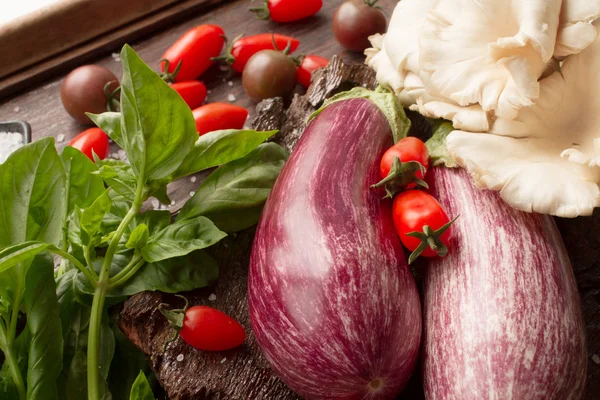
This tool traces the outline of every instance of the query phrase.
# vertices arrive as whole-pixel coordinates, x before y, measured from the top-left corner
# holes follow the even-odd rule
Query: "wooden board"
[[[246,11],[249,1],[236,1],[213,10],[210,15],[190,14],[185,22],[175,25],[152,37],[132,43],[134,48],[149,63],[157,67],[163,51],[184,32],[193,26],[204,23],[219,23],[231,38],[240,33],[251,34],[269,31],[294,35],[302,41],[299,52],[319,54],[328,57],[334,54],[340,54],[344,60],[361,61],[362,57],[344,51],[333,39],[330,29],[330,22],[333,11],[343,0],[327,0],[323,10],[319,15],[302,22],[282,25],[256,20]],[[557,221],[566,243],[577,277],[586,319],[589,356],[588,391],[587,400],[600,399],[600,367],[592,359],[593,354],[600,354],[600,211],[592,217]],[[57,146],[61,150],[70,138],[86,128],[70,119],[61,106],[59,92],[64,74],[21,91],[18,95],[0,100],[0,120],[24,119],[32,124],[34,140],[44,136],[65,137]],[[242,364],[243,354],[257,354],[250,341],[240,352],[234,351],[219,358],[195,359],[190,367],[200,376],[206,371],[214,371],[211,380],[214,388],[228,375],[237,376],[235,387],[249,387],[251,399],[280,399],[280,397],[268,397],[268,393],[283,393],[283,386],[278,380],[265,372],[257,373],[251,377],[235,375]],[[217,295],[218,306],[237,316],[243,316],[245,285],[228,286],[227,282],[235,281],[247,266],[247,253],[240,254],[242,246],[237,245],[250,241],[249,236],[228,237],[215,251],[223,257],[230,253],[230,259],[220,259],[223,265],[222,278],[216,286],[194,294],[191,299],[203,303],[212,292]],[[204,79],[210,90],[209,101],[227,101],[229,95],[234,95],[236,104],[247,107],[253,112],[254,104],[244,96],[239,77],[234,77],[230,82],[221,80],[218,68],[211,71]],[[93,62],[107,67],[117,74],[121,74],[121,67],[110,55],[118,50],[122,43],[115,42],[103,47]],[[175,210],[189,198],[189,193],[199,185],[186,179],[170,186],[170,195],[176,201]],[[164,360],[170,363],[170,379],[175,379],[174,385],[178,384],[177,378],[180,365],[176,360],[181,343],[175,343]],[[154,293],[147,298],[153,299],[154,303],[137,303],[137,307],[147,308],[163,300],[176,305],[172,297]],[[396,0],[380,0],[381,5],[390,16]],[[158,335],[165,334],[163,326],[155,320],[150,328]],[[228,396],[222,392],[213,398],[236,399],[244,397]],[[266,372],[265,365],[256,363],[257,370]],[[136,303],[129,302],[128,306],[135,307]],[[161,361],[155,357],[153,364]]]

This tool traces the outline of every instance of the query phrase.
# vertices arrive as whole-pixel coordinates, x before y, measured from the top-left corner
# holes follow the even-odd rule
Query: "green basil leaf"
[[[132,199],[135,197],[135,193],[137,182],[131,166],[123,161],[110,159],[100,160],[99,158],[95,157],[98,168],[97,175],[110,187],[118,194],[125,198]]]
[[[109,190],[109,196],[112,202],[109,212],[105,214],[100,227],[100,232],[105,235],[107,235],[112,232],[115,231],[130,209],[131,207],[131,202],[124,197],[118,194],[113,190]]]
[[[81,349],[76,352],[71,361],[66,372],[65,395],[65,399],[67,400],[86,399],[88,394],[87,391],[87,359],[86,352]]]
[[[155,400],[152,390],[145,375],[143,371],[140,372],[131,389],[130,396],[130,400]]]
[[[19,244],[7,247],[0,251],[0,273],[12,267],[41,253],[49,248],[55,248],[55,246],[47,243],[36,241],[29,241],[27,242],[23,242]]]
[[[219,272],[217,263],[206,251],[200,250],[181,257],[171,258],[158,262],[144,265],[125,285],[117,288],[109,292],[109,296],[129,296],[146,291],[159,291],[167,293],[175,293],[193,290],[210,285],[215,282],[218,277]]]
[[[139,216],[136,216],[135,223],[139,225],[140,224],[145,224],[149,231],[149,236],[151,237],[155,235],[160,231],[168,227],[171,221],[171,213],[167,210],[150,210]]]
[[[266,200],[287,158],[287,152],[281,147],[273,143],[265,143],[243,158],[221,166],[208,177],[192,197],[184,206],[177,217],[177,221],[193,218],[203,215],[211,219],[218,228],[226,232],[234,232],[245,229],[257,223]]]
[[[0,248],[10,245],[30,240],[37,240],[58,245],[60,240],[64,221],[65,199],[64,193],[65,187],[65,172],[57,152],[52,138],[43,138],[13,152],[5,162],[0,165]]]
[[[183,99],[155,72],[143,62],[130,46],[125,45],[120,53],[123,66],[123,77],[121,87],[121,111],[122,143],[134,171],[138,176],[143,173],[145,182],[169,177],[180,165],[198,137],[192,112]]]
[[[139,225],[131,232],[125,245],[126,248],[131,249],[140,249],[144,247],[148,241],[149,237],[149,231],[148,226],[143,223]]]
[[[68,202],[68,213],[72,212],[75,207],[85,208],[91,205],[95,199],[105,191],[103,181],[99,177],[93,174],[97,169],[96,165],[85,155],[77,149],[67,146],[63,151],[61,157],[66,175],[66,186]]]
[[[13,351],[16,357],[23,377],[26,377],[27,372],[28,356],[29,345],[31,338],[28,328],[26,326],[22,333],[17,337],[13,343]],[[0,371],[0,399],[5,400],[20,400],[18,392],[14,383],[11,371],[8,363],[4,362]]]
[[[83,210],[80,221],[81,228],[91,237],[97,233],[105,216],[111,209],[112,202],[108,194],[108,190],[107,190],[93,202],[91,206]]]
[[[51,257],[36,257],[30,267],[26,277],[24,303],[27,316],[27,325],[31,335],[28,364],[27,381],[28,399],[58,399],[57,386],[56,382],[61,370],[61,364],[63,353],[63,341],[58,300],[54,280],[53,270],[54,266]]]
[[[174,174],[175,179],[189,175],[236,160],[245,156],[266,140],[279,131],[265,131],[265,132],[250,130],[221,130],[208,133],[199,137],[192,150],[188,154],[179,168]]]
[[[124,148],[123,141],[123,136],[121,126],[121,112],[104,112],[106,113],[98,114],[86,113],[90,119],[116,143],[119,147]]]
[[[193,251],[208,247],[218,242],[227,235],[220,230],[207,218],[200,216],[196,218],[178,221],[162,230],[152,237],[145,246],[141,249],[141,253],[145,260],[151,263],[161,261],[169,258],[181,256],[188,254]]]

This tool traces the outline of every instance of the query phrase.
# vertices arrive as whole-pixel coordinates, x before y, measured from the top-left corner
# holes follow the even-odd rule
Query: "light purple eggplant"
[[[253,247],[249,276],[249,303],[252,326],[260,347],[273,367],[287,385],[307,399],[392,399],[402,390],[412,373],[419,353],[422,327],[420,301],[413,277],[408,267],[391,219],[391,202],[381,201],[382,193],[371,189],[371,185],[379,180],[379,159],[392,142],[390,127],[384,116],[374,104],[364,98],[339,101],[328,107],[311,122],[283,170],[264,209]]]
[[[480,190],[474,187],[465,170],[434,168],[428,173],[431,192],[451,216],[460,216],[453,227],[452,247],[447,257],[429,260],[425,279],[424,316],[425,331],[424,374],[426,398],[430,400],[569,400],[582,398],[586,373],[586,351],[583,322],[579,296],[570,263],[556,225],[551,217],[517,211],[502,201],[496,192]]]

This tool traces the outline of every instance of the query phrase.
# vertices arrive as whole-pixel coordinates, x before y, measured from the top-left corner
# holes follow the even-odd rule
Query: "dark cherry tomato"
[[[293,92],[297,83],[297,77],[296,75],[297,67],[294,61],[283,52],[271,50],[264,50],[257,53],[250,58],[243,73],[242,80],[243,86],[249,97],[256,101],[260,101],[268,98],[277,97],[287,97]]]
[[[243,327],[235,320],[219,310],[206,306],[194,306],[186,310],[183,322],[183,326],[179,332],[182,339],[191,346],[201,350],[212,351],[222,351],[231,349],[239,346],[244,342],[246,335]]]
[[[336,11],[333,18],[333,32],[338,42],[347,49],[356,52],[361,52],[370,47],[369,36],[379,33],[385,33],[387,28],[387,24],[385,16],[382,11],[375,7],[377,0],[349,0],[342,4]]]
[[[196,123],[196,127],[199,135],[203,135],[209,132],[228,129],[242,129],[246,121],[248,114],[248,110],[242,107],[225,103],[210,103],[194,110],[193,113]]]
[[[90,128],[81,133],[71,140],[68,145],[79,150],[87,156],[90,160],[94,161],[92,150],[100,159],[104,159],[108,156],[109,150],[109,143],[108,136],[99,128]]]
[[[206,98],[207,94],[207,89],[205,85],[201,82],[197,81],[188,81],[186,82],[180,82],[171,84],[171,87],[179,93],[179,94],[191,109],[195,109],[203,104]]]
[[[86,65],[77,68],[70,73],[63,82],[61,88],[61,99],[64,107],[71,117],[83,124],[91,124],[92,122],[85,113],[87,112],[99,114],[111,109],[113,101],[110,95],[108,98],[106,92],[111,94],[120,86],[117,77],[110,71],[103,67],[95,65]]]
[[[435,198],[422,190],[409,190],[398,195],[393,201],[393,221],[402,242],[407,249],[413,252],[409,260],[411,262],[420,255],[427,257],[443,256],[447,254],[451,236],[451,222],[446,212]]]
[[[315,14],[323,7],[323,0],[265,0],[263,7],[256,7],[249,9],[253,12],[256,13],[257,17],[264,20],[270,19],[277,22],[290,22],[306,18]]]
[[[178,39],[164,54],[162,58],[167,61],[161,63],[161,69],[164,73],[167,67],[167,74],[163,74],[166,80],[180,82],[194,80],[204,73],[214,62],[212,59],[219,56],[225,43],[224,32],[221,27],[214,25],[201,25],[190,30]],[[179,65],[179,69],[175,75],[174,73]]]
[[[293,53],[298,47],[300,43],[298,40],[292,37],[278,34],[265,33],[246,37],[239,38],[232,43],[227,50],[227,54],[217,58],[227,62],[235,72],[242,73],[249,59],[255,54],[263,50],[281,50],[286,49],[289,45],[289,53]]]
[[[313,72],[328,65],[329,64],[329,60],[323,57],[315,55],[309,55],[303,58],[302,62],[297,71],[297,79],[300,84],[306,88],[310,86]]]

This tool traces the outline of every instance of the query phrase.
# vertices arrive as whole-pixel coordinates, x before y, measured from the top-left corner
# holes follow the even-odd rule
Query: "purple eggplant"
[[[580,301],[571,266],[559,233],[551,217],[517,211],[502,201],[496,192],[480,190],[474,187],[465,170],[434,168],[428,173],[431,192],[451,216],[461,215],[454,225],[450,252],[447,257],[429,260],[425,279],[424,315],[425,332],[424,375],[426,398],[432,400],[569,400],[582,398],[586,373],[586,350]]]
[[[299,394],[308,399],[391,399],[402,390],[412,373],[419,353],[422,327],[420,301],[415,283],[407,264],[391,218],[391,202],[381,200],[383,194],[369,187],[379,180],[379,159],[392,142],[390,124],[377,106],[365,99],[342,100],[329,106],[311,122],[283,170],[266,204],[255,238],[249,274],[249,303],[252,326],[261,349],[282,380]]]

